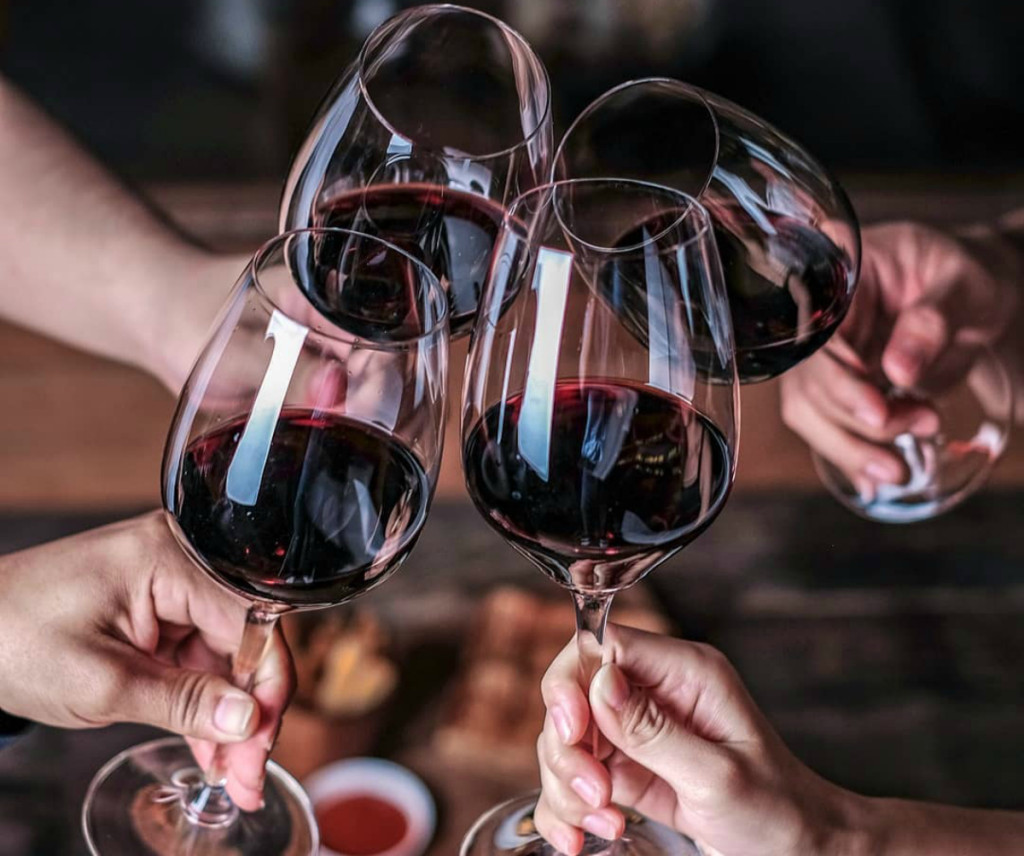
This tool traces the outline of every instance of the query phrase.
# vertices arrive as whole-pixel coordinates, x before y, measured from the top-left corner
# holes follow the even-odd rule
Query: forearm
[[[166,336],[176,336],[187,322],[180,318],[182,298],[196,279],[204,277],[211,258],[176,234],[6,81],[0,78],[0,193],[5,209],[0,219],[0,316],[85,350],[142,367],[170,382],[164,349]]]
[[[860,852],[874,856],[982,856],[997,853],[1024,853],[1024,813],[970,809],[903,800],[865,798],[861,805],[864,835]]]

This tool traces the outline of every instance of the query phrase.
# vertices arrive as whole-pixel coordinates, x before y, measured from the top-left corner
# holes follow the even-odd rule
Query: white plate
[[[407,818],[408,826],[403,840],[379,856],[421,856],[432,839],[436,828],[436,809],[432,796],[424,783],[408,769],[389,761],[373,758],[352,758],[333,763],[317,770],[303,782],[303,786],[314,808],[349,794],[377,796],[401,809]],[[321,856],[348,856],[332,850],[322,844],[320,850]]]

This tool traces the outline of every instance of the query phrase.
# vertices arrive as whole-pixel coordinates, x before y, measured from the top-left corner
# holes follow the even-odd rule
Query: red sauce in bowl
[[[408,830],[408,820],[400,808],[377,796],[366,794],[346,794],[316,807],[315,811],[322,843],[327,848],[345,856],[375,856],[392,848],[404,839]]]

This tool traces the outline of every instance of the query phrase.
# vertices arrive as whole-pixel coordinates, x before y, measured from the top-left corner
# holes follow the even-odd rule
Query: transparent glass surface
[[[478,819],[464,840],[460,852],[460,856],[559,856],[558,852],[540,837],[533,826],[532,817],[539,793],[533,793],[519,797],[497,806]],[[627,853],[633,856],[702,856],[697,845],[668,827],[631,812],[628,836],[621,844],[609,845],[604,852],[613,853]]]
[[[600,96],[585,109],[566,132],[555,155],[556,178],[621,177],[648,181],[696,196],[711,216],[731,306],[740,382],[759,382],[780,374],[821,348],[838,326],[850,305],[859,271],[860,243],[857,219],[842,187],[801,145],[745,109],[717,95],[672,79],[654,78],[625,83]]]
[[[737,461],[739,401],[728,301],[708,215],[694,198],[665,187],[629,180],[587,179],[549,184],[527,193],[511,204],[496,245],[495,259],[473,331],[467,365],[462,420],[462,456],[468,492],[486,522],[545,574],[573,594],[583,683],[588,684],[602,660],[604,631],[612,598],[689,544],[711,524],[728,499]],[[470,835],[463,853],[552,853],[523,821],[533,797],[492,812]],[[614,856],[694,852],[684,838],[633,814],[623,839],[613,842],[587,837],[584,853]]]
[[[449,5],[426,5],[413,8],[381,24],[367,39],[356,61],[342,73],[319,107],[306,138],[292,163],[280,205],[280,227],[340,226],[382,236],[429,264],[449,293],[452,335],[468,333],[486,277],[494,240],[508,201],[548,178],[553,150],[549,82],[543,65],[521,36],[502,22],[482,12]]]
[[[839,502],[861,516],[884,523],[911,523],[926,520],[953,509],[983,486],[1008,443],[1013,418],[1014,400],[1011,380],[1000,358],[990,349],[982,348],[966,371],[926,377],[918,389],[900,390],[879,385],[890,399],[913,402],[933,410],[939,417],[939,429],[931,436],[916,436],[910,433],[902,433],[885,445],[904,464],[904,480],[898,483],[868,482],[861,473],[854,476],[817,454],[812,455],[818,473],[823,483]]]
[[[342,229],[307,229],[284,233],[262,247],[239,280],[183,388],[169,432],[163,466],[163,499],[169,527],[198,570],[250,603],[244,633],[232,661],[232,682],[248,692],[281,613],[330,606],[356,598],[388,579],[413,549],[427,515],[436,483],[444,433],[449,330],[447,297],[437,278],[417,259],[377,237]],[[265,808],[248,814],[233,806],[226,788],[228,767],[223,747],[216,747],[201,769],[184,741],[171,738],[124,751],[97,774],[83,808],[83,823],[93,854],[276,856],[318,853],[317,826],[299,786],[276,765],[268,764]]]

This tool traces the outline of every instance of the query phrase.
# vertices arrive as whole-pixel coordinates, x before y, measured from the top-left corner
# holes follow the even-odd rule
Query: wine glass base
[[[534,829],[532,819],[538,796],[535,792],[511,800],[492,809],[478,819],[462,843],[459,856],[560,856],[559,852],[544,840]],[[701,852],[695,843],[666,826],[634,813],[627,813],[627,828],[622,838],[614,842],[601,841],[588,836],[581,856],[701,856]]]
[[[203,777],[185,741],[173,736],[143,743],[118,754],[101,769],[91,784],[83,808],[82,820],[85,839],[93,856],[120,856],[131,853],[143,856],[315,856],[319,847],[318,832],[308,799],[294,778],[273,762],[267,762],[263,809],[251,813],[237,810],[213,823],[196,822],[185,808]]]

